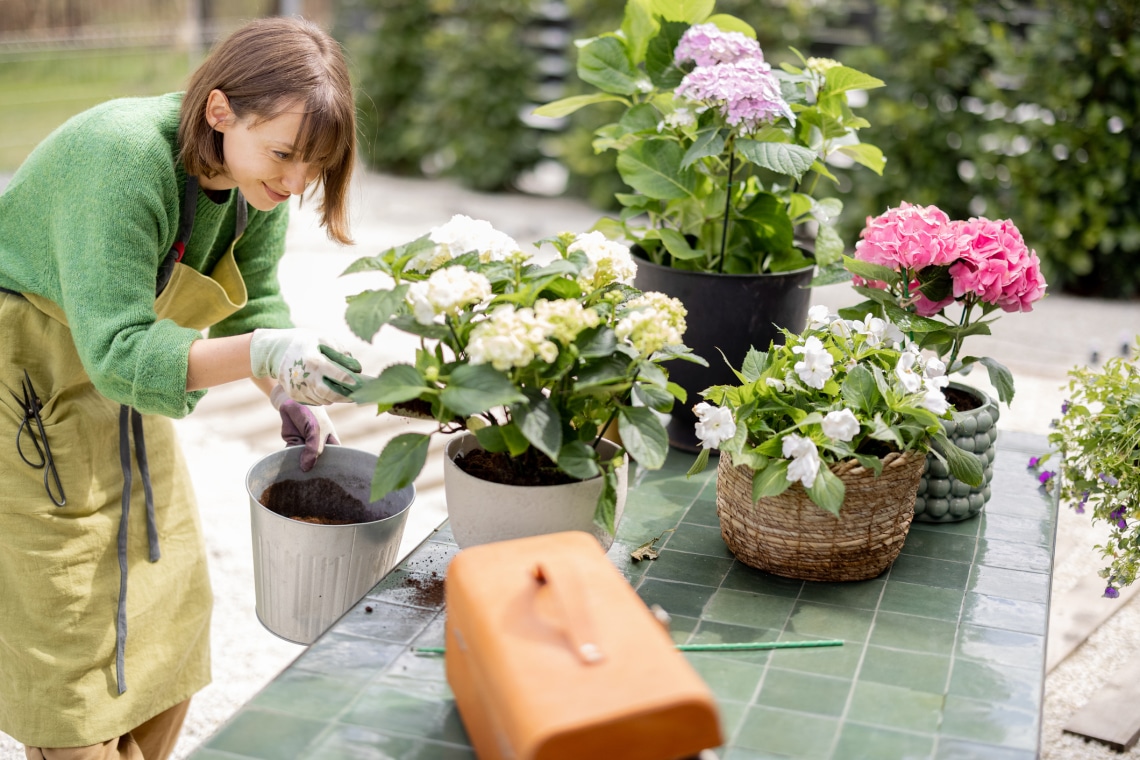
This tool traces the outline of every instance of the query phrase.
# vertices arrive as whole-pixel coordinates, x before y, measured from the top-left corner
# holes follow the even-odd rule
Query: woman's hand
[[[256,329],[250,340],[250,365],[254,377],[274,377],[292,400],[319,405],[348,401],[348,397],[337,391],[358,386],[361,366],[334,341],[320,336],[312,330],[295,328],[291,329]]]
[[[303,405],[290,398],[281,385],[275,385],[270,394],[270,401],[280,414],[282,422],[281,435],[286,444],[290,446],[303,445],[305,449],[300,456],[300,468],[303,473],[312,469],[327,443],[336,445],[340,443],[328,414],[323,408]]]

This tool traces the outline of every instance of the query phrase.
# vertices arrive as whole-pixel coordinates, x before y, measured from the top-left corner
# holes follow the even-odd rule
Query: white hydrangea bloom
[[[627,314],[620,319],[615,328],[615,333],[619,339],[628,340],[642,356],[648,356],[668,345],[681,344],[687,326],[685,319],[687,311],[679,300],[658,292],[647,292],[629,301],[625,306]]]
[[[520,247],[511,237],[495,229],[486,220],[476,220],[461,214],[456,214],[445,224],[432,229],[428,238],[437,245],[433,248],[420,252],[408,263],[408,268],[415,271],[426,272],[436,269],[457,256],[473,251],[479,251],[480,262],[500,261],[520,251]]]
[[[582,252],[587,256],[588,263],[578,275],[577,280],[583,290],[588,292],[615,282],[631,285],[636,274],[637,266],[627,246],[608,239],[600,232],[595,231],[578,235],[567,249],[567,253]]]
[[[783,456],[792,458],[787,471],[787,478],[789,482],[799,482],[806,488],[811,488],[818,474],[821,462],[816,444],[809,438],[793,433],[789,433],[783,438],[781,445]]]
[[[918,391],[922,385],[922,378],[915,369],[918,358],[917,354],[907,351],[903,351],[900,355],[895,371],[903,386],[908,393],[913,393]]]
[[[416,320],[422,324],[430,324],[436,315],[442,314],[455,315],[462,309],[478,304],[490,298],[492,294],[490,282],[485,276],[460,266],[453,266],[434,271],[428,280],[414,283],[409,288],[406,299],[412,307]],[[428,313],[429,307],[431,311],[430,319]]]
[[[543,299],[537,301],[534,308],[537,318],[544,324],[547,336],[555,338],[565,344],[573,342],[580,332],[585,329],[595,327],[600,323],[600,315],[593,309],[584,307],[579,301],[572,299],[561,299],[553,301]]]
[[[485,320],[479,323],[472,331],[467,350],[471,363],[475,365],[489,363],[497,370],[504,371],[529,365],[537,356],[547,362],[553,362],[558,356],[558,346],[547,339],[547,325],[537,318],[533,310],[529,308],[516,309],[511,304],[497,306]]]
[[[825,435],[834,440],[845,442],[851,441],[860,429],[860,424],[851,410],[846,408],[842,410],[832,411],[827,414],[821,424],[822,429]]]
[[[811,336],[806,339],[803,346],[796,346],[792,349],[794,353],[803,355],[803,360],[795,364],[793,368],[801,380],[811,388],[822,389],[832,374],[832,367],[834,360],[818,338]]]
[[[808,313],[807,330],[815,330],[826,326],[831,322],[829,311],[826,305],[818,304],[810,308]]]
[[[736,433],[736,426],[730,409],[722,407],[716,407],[704,401],[692,407],[697,419],[695,426],[696,435],[700,439],[702,448],[718,448],[720,444],[733,438]]]

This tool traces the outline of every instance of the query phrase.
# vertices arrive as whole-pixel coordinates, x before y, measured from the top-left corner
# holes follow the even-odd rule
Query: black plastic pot
[[[710,363],[707,368],[680,359],[666,364],[670,379],[688,392],[688,403],[675,405],[667,428],[671,446],[693,453],[701,448],[694,427],[696,419],[691,407],[701,401],[700,392],[712,385],[739,383],[731,368],[739,369],[749,348],[767,350],[771,342],[784,343],[779,327],[798,333],[805,328],[811,297],[810,282],[814,274],[814,266],[783,273],[739,275],[692,272],[661,266],[639,257],[635,286],[643,291],[658,291],[680,300],[688,311],[685,344]]]

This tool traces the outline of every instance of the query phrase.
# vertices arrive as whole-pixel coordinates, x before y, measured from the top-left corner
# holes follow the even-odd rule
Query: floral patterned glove
[[[289,397],[282,386],[276,385],[270,395],[271,404],[279,411],[282,421],[281,436],[287,446],[305,446],[300,456],[300,468],[303,473],[312,469],[327,443],[336,445],[340,443],[328,414],[322,407],[313,407],[300,404]]]
[[[336,342],[319,336],[315,331],[293,327],[293,329],[259,329],[254,331],[250,344],[251,368],[255,377],[274,377],[290,398],[301,403],[319,405],[348,401],[346,392],[359,384],[360,364],[338,346]]]

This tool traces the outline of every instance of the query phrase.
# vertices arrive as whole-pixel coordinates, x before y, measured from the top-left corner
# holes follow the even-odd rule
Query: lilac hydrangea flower
[[[679,96],[695,101],[715,103],[730,125],[742,125],[749,131],[755,130],[760,124],[774,121],[783,116],[794,122],[794,115],[786,101],[782,97],[779,83],[768,64],[756,59],[747,59],[732,63],[726,63],[709,66],[699,66],[683,78],[675,91]]]
[[[722,31],[715,24],[706,23],[692,26],[683,34],[674,51],[674,62],[679,65],[687,61],[694,61],[697,66],[709,66],[721,63],[730,63],[751,57],[761,62],[764,60],[762,50],[757,41],[739,32]]]

